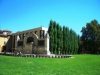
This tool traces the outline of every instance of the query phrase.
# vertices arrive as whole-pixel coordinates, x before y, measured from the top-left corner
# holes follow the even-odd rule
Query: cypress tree
[[[54,50],[54,36],[53,31],[54,33],[53,26],[53,22],[54,21],[50,20],[48,31],[50,38],[50,45],[49,43],[50,48],[49,46],[50,49],[49,49],[51,53],[54,53],[53,48]]]
[[[66,49],[66,30],[64,25],[63,28],[63,49],[62,51],[63,53]]]
[[[57,54],[58,53],[57,50],[57,25],[55,21],[53,22],[54,28],[53,26],[54,34],[53,32],[54,36],[54,53]]]
[[[60,27],[60,33],[59,31],[60,35],[59,33],[60,37],[59,39],[60,41],[60,50],[58,51],[62,52],[63,46],[63,31],[61,25]]]
[[[51,53],[58,54],[74,54],[78,53],[79,39],[78,35],[75,33],[76,32],[71,29],[69,31],[69,28],[64,26],[63,27],[63,28],[57,23],[54,21],[50,20],[48,31],[48,32],[50,36],[50,49]]]
[[[61,37],[60,32],[60,26],[61,25],[57,24],[57,53],[58,55],[60,51],[61,54],[60,47],[61,44],[60,43],[60,35]]]

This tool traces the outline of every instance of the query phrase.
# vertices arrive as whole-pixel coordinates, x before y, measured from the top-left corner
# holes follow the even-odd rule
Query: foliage
[[[50,49],[51,53],[56,54],[77,54],[78,52],[78,41],[79,43],[78,39],[79,41],[78,36],[72,29],[69,29],[69,28],[65,26],[61,27],[59,24],[54,21],[50,20],[49,27],[48,31],[50,36]]]
[[[82,33],[81,41],[83,41],[82,48],[84,47],[84,52],[95,53],[97,52],[99,47],[100,47],[100,25],[97,20],[92,20],[91,22],[86,24],[86,27],[83,27],[81,31]]]

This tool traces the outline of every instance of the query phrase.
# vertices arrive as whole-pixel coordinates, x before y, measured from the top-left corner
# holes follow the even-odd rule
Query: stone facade
[[[42,55],[40,54],[46,55],[50,55],[49,46],[49,39],[48,28],[43,27],[39,27],[39,28],[32,29],[24,31],[19,32],[12,34],[12,51],[15,52],[20,52],[26,54],[31,54]]]

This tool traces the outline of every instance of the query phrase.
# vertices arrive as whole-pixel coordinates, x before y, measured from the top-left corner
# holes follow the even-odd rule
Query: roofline
[[[37,27],[39,28],[28,29],[29,30],[19,31],[11,34],[23,33],[27,31],[29,31],[41,28],[42,29],[47,29],[48,31],[48,28],[44,27]]]
[[[9,35],[0,34],[0,37],[7,37]]]

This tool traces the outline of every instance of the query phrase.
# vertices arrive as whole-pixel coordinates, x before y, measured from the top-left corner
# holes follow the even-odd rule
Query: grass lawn
[[[100,55],[91,55],[85,54],[83,55],[76,55],[72,56],[75,58],[36,58],[18,57],[8,56],[4,56],[0,55],[0,75],[100,75]]]

